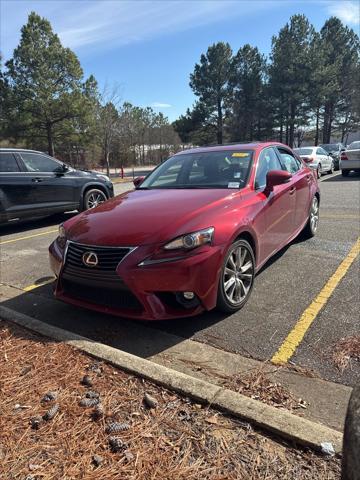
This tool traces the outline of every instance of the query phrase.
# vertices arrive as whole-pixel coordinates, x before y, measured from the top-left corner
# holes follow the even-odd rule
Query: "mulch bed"
[[[297,448],[256,430],[247,423],[227,416],[115,368],[103,362],[99,362],[67,345],[54,342],[0,320],[0,478],[28,480],[73,479],[130,480],[191,480],[222,480],[337,479],[340,475],[340,459],[320,456],[310,451]],[[248,390],[252,378],[246,378],[243,383]],[[275,399],[279,393],[276,386]]]

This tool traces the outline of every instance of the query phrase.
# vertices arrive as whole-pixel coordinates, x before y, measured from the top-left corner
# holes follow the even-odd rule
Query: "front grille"
[[[88,246],[69,242],[66,255],[66,265],[81,268],[88,272],[89,271],[115,271],[120,262],[132,249],[128,247],[110,247]],[[87,267],[83,262],[82,258],[85,252],[94,252],[98,258],[98,265],[95,267]]]
[[[128,290],[118,290],[102,288],[95,286],[86,285],[62,278],[62,286],[64,293],[74,298],[95,304],[113,308],[142,310],[142,305],[134,295]]]
[[[65,293],[75,298],[96,304],[114,308],[133,309],[142,309],[142,305],[115,271],[121,260],[133,249],[121,247],[108,247],[88,246],[69,242],[67,250],[65,262],[61,277],[62,287]],[[83,255],[87,252],[92,252],[96,254],[98,259],[98,264],[92,267],[86,266],[83,261]]]

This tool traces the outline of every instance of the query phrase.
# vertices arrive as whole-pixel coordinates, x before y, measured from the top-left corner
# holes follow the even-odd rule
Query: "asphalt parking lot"
[[[145,357],[167,348],[170,342],[179,342],[188,338],[260,360],[272,359],[286,343],[289,334],[296,336],[299,346],[286,360],[315,371],[325,379],[352,385],[360,378],[360,363],[354,363],[342,373],[331,362],[330,357],[333,347],[341,338],[360,333],[359,254],[354,259],[343,278],[336,273],[339,266],[348,258],[360,236],[360,175],[352,173],[347,179],[337,173],[322,178],[320,186],[321,192],[320,223],[317,236],[310,240],[297,239],[284,249],[259,272],[251,298],[241,311],[233,315],[225,316],[216,312],[210,312],[194,318],[150,323],[142,323],[91,312],[58,302],[52,298],[52,274],[48,264],[47,248],[57,234],[57,226],[74,213],[0,228],[0,300],[3,305],[47,322]],[[319,294],[324,306],[306,328],[299,332],[299,319],[311,309]],[[322,289],[335,273],[332,283],[334,289],[331,295],[324,294]],[[115,186],[116,194],[132,188],[132,184],[122,183]],[[160,341],[163,332],[169,333],[164,341]]]

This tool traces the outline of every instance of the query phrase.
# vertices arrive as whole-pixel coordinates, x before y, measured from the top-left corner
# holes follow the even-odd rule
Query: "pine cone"
[[[52,420],[58,412],[60,407],[59,404],[56,404],[46,412],[43,416],[43,420],[48,421]]]
[[[100,403],[100,400],[97,398],[82,398],[79,403],[80,406],[87,408],[94,407]]]
[[[106,433],[115,433],[128,430],[130,429],[130,425],[129,424],[125,422],[123,423],[116,422],[112,422],[107,425],[106,430],[105,428]]]
[[[49,402],[57,399],[58,395],[58,393],[54,391],[49,391],[51,392],[47,392],[41,400],[41,402]]]
[[[88,390],[90,391],[86,392],[85,397],[87,398],[96,399],[94,398],[98,399],[100,396],[101,395],[97,392],[92,390]]]
[[[104,408],[102,404],[100,402],[99,404],[95,406],[93,413],[92,411],[92,417],[94,421],[98,420],[104,416]]]
[[[109,443],[111,451],[114,453],[126,450],[127,449],[127,445],[118,437],[112,437],[109,437]]]
[[[91,377],[87,375],[85,375],[81,381],[81,384],[87,387],[92,387],[93,385]]]
[[[40,426],[43,421],[43,417],[39,416],[35,416],[30,419],[31,428],[35,430],[38,430]]]

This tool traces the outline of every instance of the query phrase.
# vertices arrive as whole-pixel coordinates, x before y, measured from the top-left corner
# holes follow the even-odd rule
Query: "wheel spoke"
[[[225,268],[225,275],[235,276],[234,275],[236,274],[236,270],[233,269],[228,267],[227,265]]]
[[[244,265],[240,268],[241,273],[247,272],[250,268],[251,270],[253,266],[251,261],[248,262]]]
[[[233,275],[231,278],[224,283],[224,287],[226,292],[232,287],[235,282],[235,278]]]

